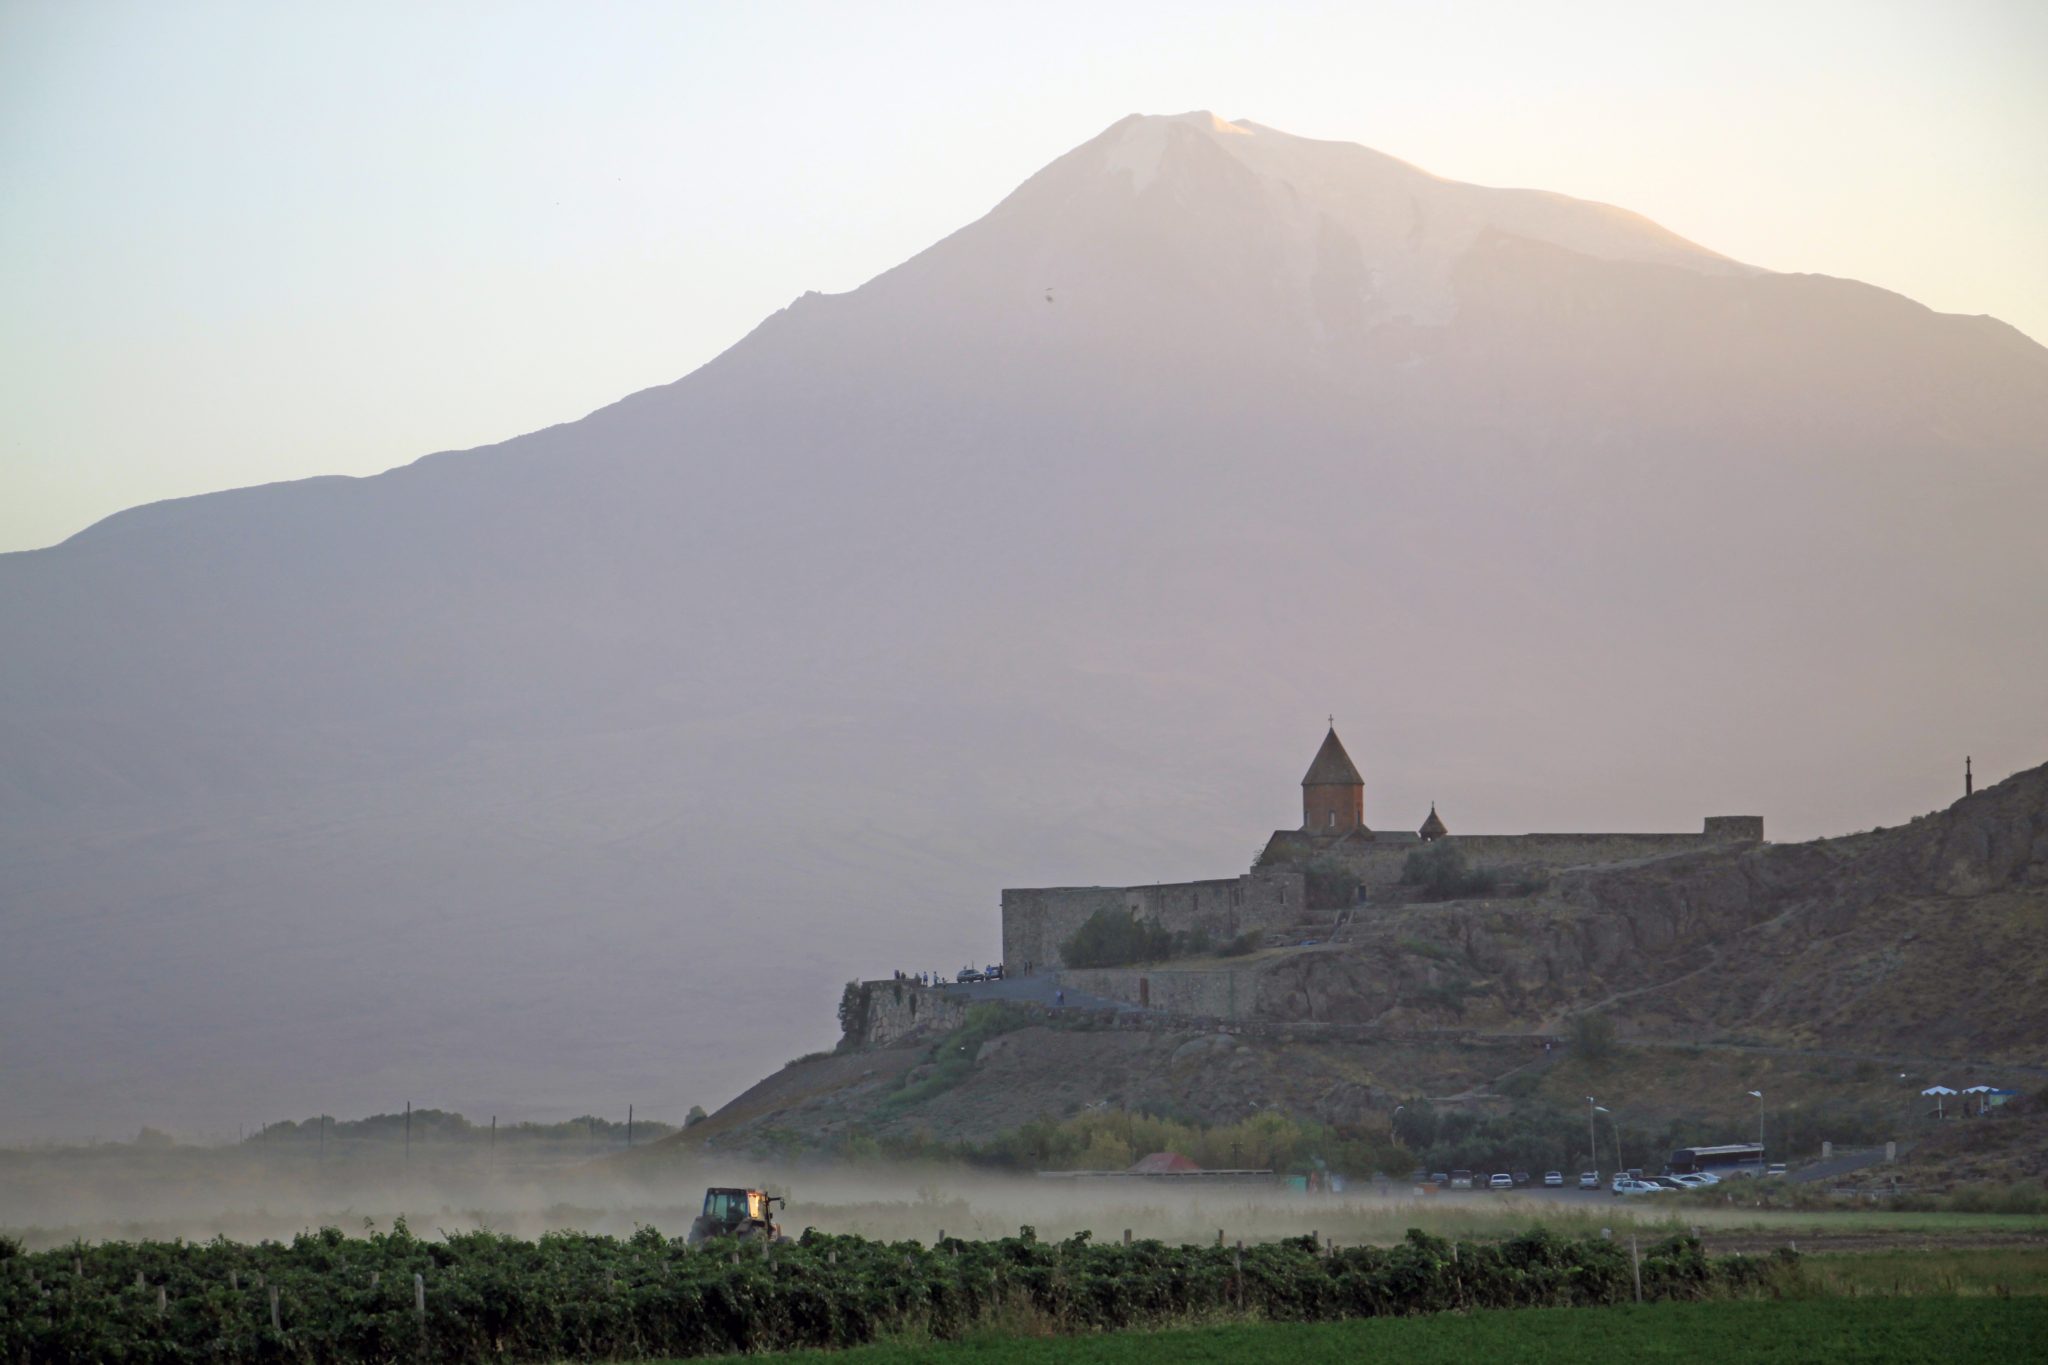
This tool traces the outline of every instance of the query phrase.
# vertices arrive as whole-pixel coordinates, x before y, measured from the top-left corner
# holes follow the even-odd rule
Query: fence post
[[[274,1332],[281,1334],[280,1289],[276,1287],[270,1287],[269,1304],[271,1321]]]
[[[1233,1272],[1238,1311],[1242,1314],[1244,1307],[1244,1286],[1242,1268],[1243,1244],[1241,1240],[1236,1246],[1233,1256]]]
[[[1631,1234],[1631,1250],[1635,1300],[1639,1305],[1642,1301],[1642,1288],[1640,1258],[1637,1235]]]
[[[422,1324],[424,1324],[426,1309],[426,1300],[423,1275],[415,1272],[413,1279],[415,1294],[415,1311]]]
[[[1123,1230],[1123,1244],[1126,1249],[1131,1247],[1133,1239],[1133,1234],[1132,1229],[1127,1228]]]
[[[231,1268],[230,1275],[231,1290],[239,1292],[239,1270]]]
[[[167,1314],[167,1298],[166,1289],[159,1285],[157,1293],[157,1311],[160,1318]]]

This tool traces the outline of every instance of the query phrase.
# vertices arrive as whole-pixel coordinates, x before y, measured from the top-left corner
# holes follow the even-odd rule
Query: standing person
[[[1063,1007],[1064,1001],[1064,990],[1056,990],[1055,1000],[1056,1006]]]

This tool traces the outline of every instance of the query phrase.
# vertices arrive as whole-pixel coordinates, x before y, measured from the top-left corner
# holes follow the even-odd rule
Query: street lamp
[[[1758,1123],[1758,1138],[1760,1175],[1767,1174],[1769,1169],[1764,1150],[1765,1122],[1764,1096],[1760,1090],[1752,1090],[1747,1094],[1759,1100]]]

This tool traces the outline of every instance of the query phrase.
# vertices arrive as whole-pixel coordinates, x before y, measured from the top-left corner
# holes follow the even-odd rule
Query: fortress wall
[[[1001,894],[1002,945],[1005,970],[1039,970],[1059,965],[1058,946],[1099,910],[1126,907],[1125,889],[1113,887],[1004,889]]]
[[[1255,929],[1299,921],[1305,902],[1305,880],[1299,871],[1282,867],[1233,878],[1181,883],[1162,883],[1121,888],[1108,887],[1007,889],[1002,892],[1002,935],[1004,964],[1015,971],[1050,969],[1061,966],[1060,945],[1098,911],[1119,908],[1174,932],[1204,931],[1218,941]]]
[[[1449,835],[1440,842],[1460,850],[1469,863],[1513,873],[1542,873],[1583,865],[1615,863],[1688,852],[1730,843],[1762,841],[1763,819],[1752,816],[1708,817],[1701,833],[1536,833],[1516,835]],[[1399,884],[1408,856],[1429,846],[1409,838],[1381,843],[1355,842],[1333,844],[1325,851],[1313,851],[1291,844],[1287,851],[1304,862],[1325,856],[1354,871],[1370,896]]]
[[[890,1043],[921,1030],[948,1031],[962,1023],[971,1002],[910,982],[886,979],[859,983],[853,987],[854,1003],[842,1018],[842,1048]]]
[[[1232,968],[1188,969],[1160,968],[1063,969],[1060,980],[1069,989],[1187,1017],[1237,1020],[1249,1013],[1257,993],[1250,971]]]

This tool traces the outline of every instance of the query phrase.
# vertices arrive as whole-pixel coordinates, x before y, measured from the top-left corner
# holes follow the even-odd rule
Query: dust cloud
[[[1341,1193],[1288,1191],[1267,1179],[1166,1181],[1053,1178],[948,1166],[777,1164],[656,1147],[600,1155],[417,1148],[409,1156],[394,1145],[316,1155],[235,1147],[142,1148],[111,1144],[98,1146],[0,1151],[0,1230],[37,1249],[84,1241],[162,1239],[260,1241],[331,1226],[351,1235],[390,1231],[398,1218],[425,1239],[483,1229],[528,1238],[559,1229],[626,1237],[644,1226],[676,1238],[686,1234],[707,1186],[761,1186],[788,1198],[780,1222],[792,1238],[808,1228],[890,1241],[1004,1238],[1029,1225],[1041,1239],[1062,1239],[1084,1231],[1101,1241],[1131,1235],[1173,1243],[1258,1242],[1314,1233],[1342,1244],[1393,1243],[1414,1226],[1442,1235],[1501,1236],[1541,1223],[1564,1234],[1591,1235],[1608,1226],[1676,1225],[1669,1212],[1574,1192],[1419,1196],[1408,1184],[1357,1184]],[[1686,1222],[1710,1221],[1711,1211],[1688,1210]]]

